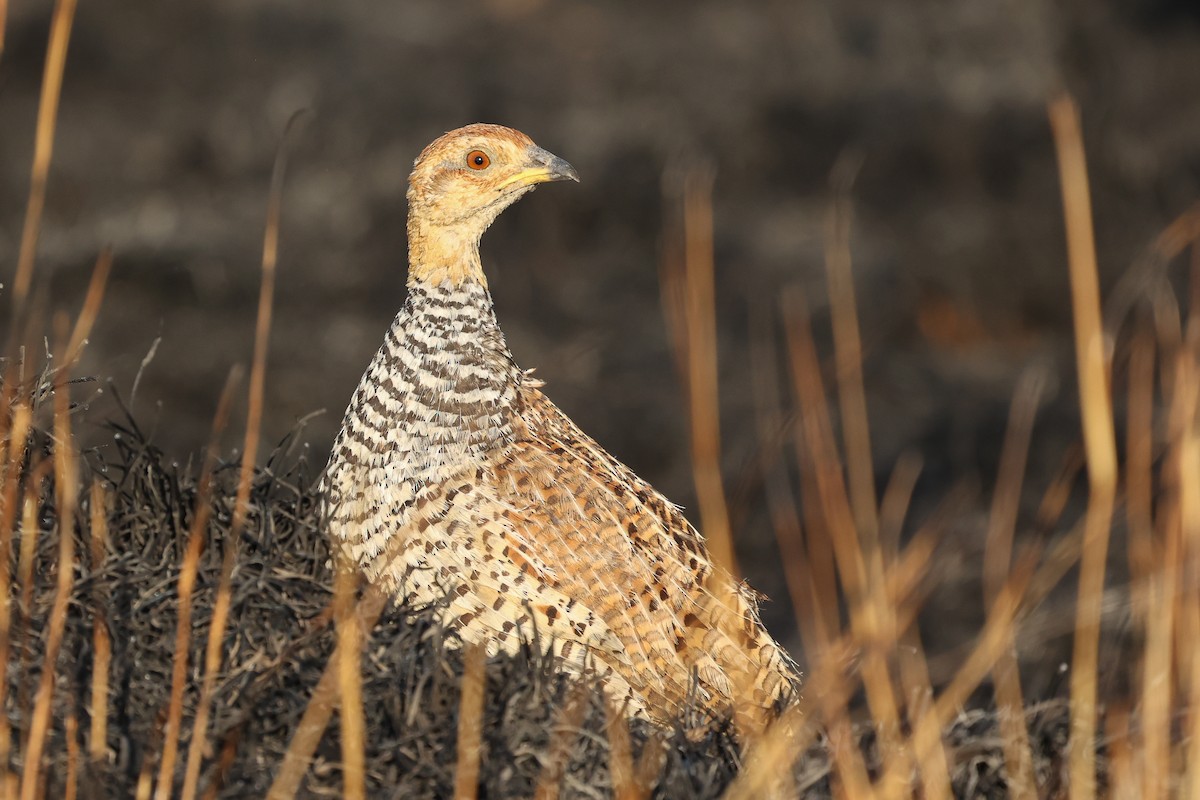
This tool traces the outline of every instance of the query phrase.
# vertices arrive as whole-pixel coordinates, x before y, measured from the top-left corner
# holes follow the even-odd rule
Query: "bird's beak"
[[[578,172],[567,161],[539,147],[531,147],[528,152],[527,166],[509,177],[498,187],[501,191],[514,186],[529,186],[545,182],[567,180],[579,181]]]

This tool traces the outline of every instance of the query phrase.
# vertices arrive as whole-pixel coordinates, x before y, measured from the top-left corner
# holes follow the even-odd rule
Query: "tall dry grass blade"
[[[1089,800],[1096,795],[1095,749],[1097,710],[1097,668],[1100,633],[1100,608],[1117,481],[1117,463],[1109,380],[1109,359],[1103,329],[1089,186],[1078,111],[1072,98],[1064,94],[1049,104],[1049,115],[1057,151],[1068,245],[1081,409],[1090,489],[1078,595],[1077,619],[1071,674],[1072,735],[1069,750],[1071,800]]]
[[[1140,786],[1146,800],[1159,800],[1167,796],[1170,765],[1170,738],[1173,691],[1170,676],[1171,649],[1170,632],[1173,616],[1163,594],[1170,564],[1158,565],[1160,549],[1155,544],[1153,509],[1154,483],[1153,472],[1155,347],[1153,334],[1140,329],[1132,339],[1129,360],[1126,465],[1126,516],[1128,527],[1128,558],[1131,574],[1131,600],[1137,615],[1141,618],[1144,641],[1141,668],[1141,721],[1139,737]]]
[[[849,632],[827,644],[806,679],[803,697],[749,745],[744,767],[725,795],[726,800],[770,796],[781,789],[779,778],[802,754],[818,730],[815,723],[818,708],[832,716],[843,715],[858,684],[846,666],[860,650],[860,642]],[[935,541],[928,529],[917,533],[886,576],[884,590],[889,603],[899,609],[896,630],[907,631],[913,624],[920,604],[914,596],[927,569]],[[856,749],[843,749],[841,771],[864,775]],[[901,788],[895,777],[890,779],[897,789]]]
[[[222,658],[222,642],[232,599],[231,584],[240,537],[248,515],[250,494],[260,440],[266,363],[271,325],[276,274],[283,189],[289,147],[304,113],[292,115],[286,127],[274,163],[269,194],[261,263],[261,281],[250,380],[246,428],[235,503],[228,539],[225,543],[222,567],[205,654],[205,669],[194,722],[185,776],[185,785],[195,786],[202,754],[202,744],[206,736],[211,703]]]
[[[901,530],[921,468],[921,460],[916,455],[904,455],[897,462],[881,503],[879,547],[883,555],[883,562],[889,571],[897,560]],[[931,711],[933,692],[932,682],[918,628],[910,625],[902,629],[895,655],[904,705],[910,723],[917,723]],[[948,762],[943,748],[933,748],[926,763],[918,764],[918,779],[921,785],[921,796],[927,800],[948,800],[953,796]],[[941,520],[935,517],[932,524],[940,526]]]
[[[934,713],[933,704],[934,691],[923,644],[916,626],[909,626],[901,635],[897,657],[901,685],[904,691],[909,722],[915,727],[936,724],[936,719],[927,719]],[[917,764],[923,800],[950,800],[954,795],[950,781],[951,773],[945,747],[931,747],[925,760]]]
[[[484,704],[486,684],[486,649],[480,644],[470,644],[463,650],[464,668],[462,679],[456,745],[457,758],[455,771],[454,800],[475,800],[478,792],[482,746],[482,735]]]
[[[13,288],[12,322],[15,326],[25,304],[31,281],[46,193],[47,179],[52,156],[58,109],[67,52],[76,6],[76,0],[56,0],[43,72],[43,80],[36,126],[34,155],[32,161],[30,187]]]
[[[779,390],[775,350],[769,335],[763,330],[753,337],[750,360],[755,402],[755,414],[767,506],[779,550],[787,588],[797,626],[802,639],[809,647],[816,648],[821,634],[813,628],[817,617],[812,587],[812,582],[799,513],[786,471],[781,438],[785,428],[779,406]],[[765,329],[765,314],[758,314],[751,318]]]
[[[838,528],[836,521],[828,518],[822,502],[821,476],[824,471],[832,469],[840,474],[840,464],[823,464],[813,457],[813,449],[809,440],[813,434],[802,424],[794,428],[794,446],[800,473],[800,489],[806,532],[806,541],[815,615],[814,628],[819,640],[805,643],[806,652],[819,653],[841,632],[841,618],[835,550]],[[812,390],[806,383],[814,372],[819,376],[806,297],[797,287],[785,292],[781,305],[785,328],[787,352],[794,402],[801,406],[805,404],[804,396]],[[801,415],[801,421],[811,421],[811,415]],[[823,389],[820,389],[820,403],[824,402]],[[818,398],[812,397],[808,402],[816,402]]]
[[[59,540],[56,586],[41,674],[24,751],[24,768],[20,789],[20,800],[33,800],[38,796],[42,758],[50,724],[58,655],[61,646],[74,576],[74,534],[79,484],[76,458],[71,439],[69,388],[66,371],[62,370],[56,375],[54,395],[54,458],[56,499]],[[66,342],[66,317],[58,316],[56,324],[64,349]],[[65,355],[65,350],[60,350],[59,355]]]
[[[266,796],[267,800],[291,800],[296,796],[312,758],[323,736],[331,715],[338,705],[338,660],[331,659],[312,695],[281,762],[275,778]],[[368,585],[357,607],[360,630],[371,631],[390,598],[372,586]]]
[[[894,466],[887,486],[880,504],[879,519],[879,547],[883,557],[883,563],[887,569],[894,563],[898,553],[901,534],[910,503],[923,466],[923,459],[917,454],[911,451],[902,453]]]
[[[106,758],[107,750],[108,684],[112,655],[112,645],[105,612],[105,604],[100,581],[95,579],[92,598],[93,608],[93,662],[89,710],[91,719],[89,753],[91,760],[98,762]],[[98,575],[105,561],[108,535],[108,493],[101,480],[95,479],[92,486],[90,505],[91,516],[90,533],[90,566],[93,577]]]
[[[363,706],[360,659],[363,645],[363,638],[355,611],[355,591],[358,580],[356,565],[339,553],[335,558],[334,615],[337,637],[335,657],[337,662],[343,779],[343,796],[349,800],[365,800],[365,718]]]
[[[872,634],[893,640],[897,636],[892,611],[883,598],[884,553],[879,540],[879,520],[862,361],[863,352],[853,278],[850,240],[853,214],[850,192],[860,161],[856,156],[846,156],[839,160],[831,176],[833,195],[827,215],[825,241],[825,261],[831,310],[839,406],[847,470],[846,489],[868,578],[866,601],[871,610],[865,615]],[[897,753],[900,719],[886,657],[877,645],[868,649],[864,663],[864,678],[873,696],[872,712],[875,716],[886,760]]]
[[[788,788],[794,789],[791,773],[794,764],[814,737],[814,727],[806,722],[815,715],[813,698],[816,688],[808,689],[828,674],[822,671],[822,675],[811,675],[806,684],[806,696],[782,714],[747,753],[743,766],[722,796],[722,800],[762,800],[788,796],[783,794]]]
[[[135,800],[150,800],[153,791],[154,781],[154,752],[148,749],[145,754],[143,760],[136,785],[134,794]]]
[[[687,385],[693,472],[701,525],[713,560],[735,576],[738,572],[721,470],[721,462],[713,241],[712,189],[714,177],[711,166],[696,166],[689,171],[684,182],[683,205],[683,225],[684,313],[686,340]]]
[[[942,747],[942,731],[952,720],[993,666],[1012,638],[1014,623],[1034,573],[1033,558],[1022,558],[1017,560],[1008,580],[989,609],[986,621],[974,647],[953,678],[936,700],[930,713],[918,720],[908,744],[914,763],[928,765],[935,750]],[[881,796],[887,800],[897,800],[905,796],[903,775],[885,775],[880,780]],[[895,759],[890,769],[902,769],[905,762]]]
[[[1106,715],[1106,728],[1105,735],[1108,751],[1108,773],[1109,797],[1113,800],[1138,800],[1145,797],[1134,782],[1133,771],[1134,756],[1131,747],[1130,716],[1128,709],[1122,706],[1110,707]]]
[[[199,476],[193,517],[177,583],[178,611],[172,667],[172,679],[167,718],[163,734],[163,746],[154,798],[158,800],[168,800],[173,793],[175,768],[182,722],[188,658],[192,636],[192,601],[201,558],[207,539],[207,531],[212,509],[212,474],[217,462],[220,437],[228,421],[234,388],[238,378],[238,369],[230,372],[220,396],[209,442]],[[190,774],[185,773],[184,797],[194,797],[195,786],[188,790]],[[199,733],[203,741],[204,728],[192,733]]]
[[[810,322],[802,302],[790,309],[789,340],[807,463],[813,472],[824,518],[827,523],[839,576],[849,602],[851,627],[857,640],[864,645],[862,671],[868,705],[878,728],[884,762],[906,756],[898,745],[900,717],[886,655],[889,643],[894,644],[898,635],[894,613],[882,595],[883,573],[876,535],[869,536],[873,551],[865,553],[860,542],[835,440]],[[899,767],[883,770],[888,777],[900,774]]]
[[[111,270],[113,259],[112,248],[104,248],[97,258],[81,310],[76,319],[65,353],[64,360],[60,368],[73,366],[79,357],[97,318]]]
[[[986,539],[984,561],[984,602],[990,606],[1003,588],[1011,561],[1017,518],[1035,417],[1044,381],[1041,371],[1027,371],[1019,380],[1010,409]],[[1009,790],[1017,797],[1034,797],[1037,793],[1032,751],[1025,721],[1025,707],[1020,681],[1015,637],[998,657],[993,673]]]
[[[839,160],[831,174],[832,197],[826,217],[825,236],[825,263],[831,309],[837,383],[848,478],[848,488],[855,521],[866,554],[874,553],[878,526],[877,502],[862,365],[863,351],[853,277],[850,240],[853,215],[850,193],[861,159],[850,155]]]
[[[0,491],[3,504],[0,508],[0,668],[7,674],[9,661],[13,618],[11,569],[14,531],[17,509],[22,506],[20,491],[22,472],[31,417],[31,410],[24,397],[18,398],[18,382],[10,369],[5,378],[5,405],[3,417],[7,423],[8,445],[4,463],[4,479]],[[11,729],[6,714],[0,714],[0,791],[9,785],[8,767],[11,744]],[[0,680],[0,708],[6,708],[8,699],[8,680]]]
[[[232,734],[225,737],[210,780],[203,796],[204,800],[217,800],[225,778],[234,763],[238,744],[240,740],[240,735]]]
[[[1197,643],[1200,638],[1200,488],[1200,431],[1197,424],[1197,410],[1200,406],[1200,366],[1193,348],[1197,343],[1189,338],[1188,349],[1178,354],[1177,389],[1170,408],[1172,436],[1175,452],[1168,463],[1176,473],[1174,484],[1178,498],[1178,527],[1170,537],[1177,542],[1178,560],[1164,562],[1164,570],[1176,573],[1179,594],[1174,599],[1176,619],[1175,637],[1177,650],[1175,660],[1179,672],[1184,728],[1180,750],[1185,768],[1183,775],[1183,796],[1196,797],[1200,791],[1200,770],[1195,765],[1200,759],[1200,647]]]
[[[68,714],[65,723],[65,734],[67,749],[67,769],[65,780],[64,800],[76,800],[78,792],[80,750],[78,739],[78,721],[75,713],[72,709]]]

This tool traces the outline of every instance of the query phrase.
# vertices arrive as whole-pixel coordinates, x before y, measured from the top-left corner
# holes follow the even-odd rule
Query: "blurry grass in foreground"
[[[1061,522],[1070,472],[1046,492],[1046,521],[1063,532],[1045,552],[1015,546],[1016,511],[1040,391],[1036,375],[1021,382],[1013,401],[992,507],[983,573],[988,617],[953,678],[935,690],[914,623],[928,589],[927,568],[945,517],[936,518],[902,544],[900,534],[919,466],[900,461],[880,496],[874,484],[854,290],[850,269],[848,180],[837,174],[826,251],[834,343],[835,416],[803,295],[790,291],[782,303],[791,404],[783,408],[769,341],[754,355],[763,446],[780,452],[765,477],[778,542],[809,666],[803,701],[732,752],[713,745],[690,758],[687,733],[632,728],[587,689],[541,685],[535,653],[524,667],[542,706],[497,710],[496,664],[470,648],[449,675],[461,685],[461,712],[444,718],[442,762],[428,784],[470,798],[513,765],[489,763],[494,732],[484,720],[538,719],[541,733],[528,741],[521,794],[547,799],[580,790],[579,774],[593,775],[595,791],[623,798],[656,796],[926,798],[1005,791],[1014,796],[1200,797],[1200,279],[1199,214],[1184,216],[1154,244],[1131,310],[1103,328],[1082,145],[1074,105],[1062,98],[1050,106],[1063,187],[1089,495],[1083,519]],[[137,798],[238,796],[246,759],[271,775],[266,797],[287,798],[333,783],[350,799],[391,784],[375,752],[380,676],[390,677],[377,627],[385,602],[343,575],[325,584],[323,595],[289,600],[322,606],[268,666],[245,667],[253,619],[231,618],[252,566],[278,578],[269,562],[280,513],[299,515],[309,495],[284,510],[256,491],[280,476],[255,469],[281,195],[281,169],[273,180],[244,453],[232,493],[214,487],[219,455],[210,450],[174,521],[188,534],[162,553],[112,539],[126,483],[87,472],[72,439],[71,368],[98,312],[112,256],[101,254],[84,307],[73,324],[60,314],[51,323],[52,359],[39,358],[37,304],[32,302],[33,260],[73,3],[63,0],[56,9],[0,401],[0,703],[0,797],[100,796],[128,783]],[[735,569],[733,538],[720,475],[709,174],[698,171],[683,180],[679,246],[664,259],[664,298],[689,396],[692,446],[701,518],[715,557]],[[143,568],[165,552],[181,555],[160,570],[174,616],[164,701],[114,696],[118,605],[105,592],[104,576],[140,558]],[[1042,740],[1038,726],[1054,713],[1023,698],[1015,642],[1026,618],[1077,561],[1080,566],[1066,751]],[[1128,527],[1129,599],[1140,636],[1133,694],[1100,699],[1097,688],[1105,562],[1114,519]],[[263,682],[331,628],[323,675],[304,686],[303,713],[248,742]],[[1003,765],[988,788],[971,782],[977,749],[963,706],[989,676],[997,699],[989,733]],[[437,680],[392,674],[410,723]],[[1180,304],[1163,273],[1191,247],[1191,294]],[[1125,393],[1126,462],[1116,457],[1113,392]],[[220,569],[204,567],[217,517],[221,516]],[[215,427],[225,424],[236,380],[222,396]],[[139,706],[155,723],[138,730],[127,709]],[[89,659],[81,665],[63,657],[65,641]],[[418,646],[441,648],[444,636],[424,632]],[[292,533],[316,538],[309,516]],[[243,539],[257,547],[252,558],[238,555]],[[602,767],[578,767],[581,752]],[[336,713],[339,734],[325,731]],[[250,705],[221,705],[230,696]]]

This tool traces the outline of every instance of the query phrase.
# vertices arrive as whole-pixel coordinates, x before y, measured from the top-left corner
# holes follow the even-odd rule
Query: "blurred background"
[[[177,0],[171,3],[81,2],[70,47],[35,283],[48,308],[76,311],[100,247],[113,246],[115,271],[82,371],[111,382],[158,445],[185,461],[204,441],[229,367],[250,360],[270,168],[288,119],[300,108],[314,113],[297,141],[286,184],[276,310],[267,373],[266,448],[303,420],[314,471],[321,466],[347,400],[404,297],[406,177],[419,148],[446,130],[479,120],[513,125],[577,166],[582,184],[546,187],[504,214],[482,244],[499,317],[518,362],[548,382],[548,394],[601,443],[684,507],[694,507],[684,399],[660,302],[659,269],[677,202],[662,186],[671,167],[701,158],[712,163],[725,472],[743,572],[774,599],[763,614],[782,640],[798,648],[763,496],[750,353],[765,340],[779,340],[779,297],[798,285],[812,306],[821,354],[830,357],[823,257],[832,168],[857,162],[852,240],[876,470],[881,487],[902,452],[922,456],[913,523],[962,480],[976,489],[943,545],[929,631],[934,653],[967,642],[983,611],[978,582],[985,515],[1012,389],[1024,368],[1039,364],[1051,378],[1035,437],[1028,478],[1031,508],[1077,437],[1069,296],[1056,164],[1045,111],[1047,98],[1068,88],[1082,106],[1103,281],[1110,288],[1167,223],[1200,199],[1200,5],[1186,0],[1103,0],[885,3],[854,0],[548,2]],[[0,252],[9,284],[21,231],[51,2],[11,4],[1,67]],[[103,443],[102,421],[119,413],[108,388],[93,398],[84,435]],[[1070,615],[1058,635],[1025,650],[1051,667],[1069,651]],[[1053,669],[1034,670],[1035,692],[1050,693]],[[232,426],[227,452],[242,434]]]

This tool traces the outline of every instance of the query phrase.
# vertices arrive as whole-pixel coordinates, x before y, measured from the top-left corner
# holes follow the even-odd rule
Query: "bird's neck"
[[[409,267],[408,284],[410,290],[415,286],[436,286],[448,283],[455,286],[460,286],[475,283],[487,290],[487,282],[483,271],[479,253],[479,242],[482,231],[466,224],[440,225],[414,214],[409,216],[408,225]]]

